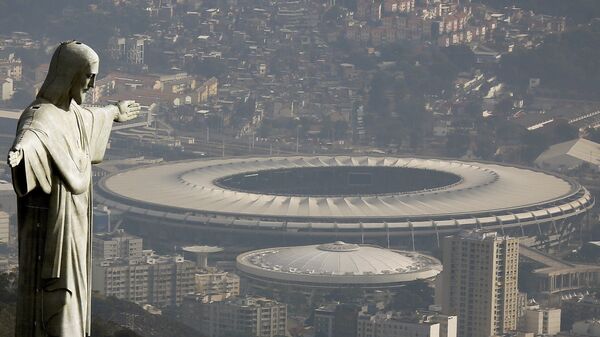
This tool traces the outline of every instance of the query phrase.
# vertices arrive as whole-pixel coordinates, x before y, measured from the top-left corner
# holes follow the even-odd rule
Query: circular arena
[[[375,289],[379,290],[398,287],[413,281],[432,279],[441,272],[442,267],[440,262],[434,258],[420,253],[386,249],[376,246],[352,244],[339,241],[317,245],[272,248],[256,250],[244,253],[238,256],[236,262],[236,267],[241,276],[246,279],[253,288],[268,289],[279,286],[290,287],[297,287],[299,291],[306,292],[312,289],[335,289],[348,288]]]
[[[364,156],[287,156],[279,157],[224,158],[174,162],[132,169],[101,179],[96,199],[111,208],[124,212],[139,231],[154,231],[167,237],[179,233],[189,238],[200,233],[205,241],[246,240],[259,247],[263,242],[310,243],[342,240],[355,242],[407,246],[439,244],[440,237],[464,229],[485,228],[530,240],[529,244],[552,244],[568,238],[576,229],[586,211],[594,205],[594,199],[584,187],[568,179],[533,169],[492,163],[420,158]]]

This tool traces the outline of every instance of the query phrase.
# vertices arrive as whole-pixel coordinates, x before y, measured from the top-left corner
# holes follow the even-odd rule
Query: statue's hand
[[[136,118],[139,114],[141,109],[139,104],[132,100],[126,100],[122,101],[119,101],[117,104],[119,111],[114,120],[117,122],[124,122]]]
[[[23,157],[23,151],[19,144],[17,144],[10,150],[8,154],[7,163],[13,168],[19,165]]]

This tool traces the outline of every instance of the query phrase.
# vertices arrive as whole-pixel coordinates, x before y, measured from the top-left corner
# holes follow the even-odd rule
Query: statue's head
[[[61,43],[55,51],[53,55],[49,66],[49,70],[44,82],[37,96],[39,98],[43,98],[57,104],[61,102],[70,102],[72,98],[77,104],[81,104],[85,97],[86,92],[94,86],[99,64],[99,58],[95,51],[88,46],[78,41],[69,41]]]

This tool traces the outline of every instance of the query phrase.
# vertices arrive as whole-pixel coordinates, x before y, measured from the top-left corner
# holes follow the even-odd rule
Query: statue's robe
[[[38,99],[23,112],[18,124],[15,145],[20,145],[23,150],[23,158],[20,164],[13,169],[13,184],[18,197],[19,273],[16,334],[20,337],[45,336],[77,337],[90,335],[91,269],[92,203],[92,185],[91,164],[101,162],[107,145],[116,107],[86,109],[72,102],[69,111],[65,111],[44,100]]]

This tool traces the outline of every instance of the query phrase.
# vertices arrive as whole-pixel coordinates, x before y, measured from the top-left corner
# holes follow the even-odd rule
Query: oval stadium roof
[[[319,218],[329,221],[363,221],[387,219],[434,218],[451,218],[472,214],[486,214],[492,216],[517,213],[528,207],[532,210],[554,207],[558,213],[566,209],[556,208],[563,200],[580,192],[582,187],[559,177],[543,172],[500,164],[417,158],[350,156],[293,156],[289,157],[264,157],[198,160],[169,163],[133,169],[109,177],[101,182],[101,188],[111,200],[118,199],[118,204],[155,211],[184,214],[207,215],[213,214],[262,220],[291,218],[304,219],[318,226]],[[460,176],[460,182],[444,187],[405,193],[388,193],[379,195],[319,196],[272,195],[229,189],[214,182],[228,176],[264,170],[336,166],[353,167],[383,166],[388,167],[403,167],[441,171]],[[592,198],[587,194],[583,202]]]
[[[314,284],[347,284],[351,285],[362,284],[368,285],[397,283],[431,278],[437,275],[441,270],[441,263],[434,258],[418,253],[386,249],[376,246],[351,244],[337,241],[328,244],[290,247],[271,248],[252,251],[239,255],[237,259],[237,268],[246,274],[265,279],[279,280],[289,282],[298,282]]]

